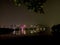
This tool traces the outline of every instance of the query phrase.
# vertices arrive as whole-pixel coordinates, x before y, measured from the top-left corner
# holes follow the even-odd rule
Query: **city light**
[[[20,25],[21,30],[22,34],[25,34],[24,28],[25,30],[26,26],[27,25]]]
[[[37,33],[43,31],[41,32],[46,31],[46,29],[43,25],[42,28],[40,25],[36,25],[38,26],[32,24],[32,25],[21,24],[17,25],[16,24],[12,25],[14,24],[11,25],[6,27],[7,28],[9,28],[10,30],[10,28],[14,30],[12,33],[15,35],[28,35],[36,33],[37,35]],[[5,25],[1,26],[0,25],[1,28],[5,28],[5,26]]]

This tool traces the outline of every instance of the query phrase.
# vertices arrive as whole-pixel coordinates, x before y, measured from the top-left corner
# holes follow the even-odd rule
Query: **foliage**
[[[14,5],[21,6],[23,4],[27,6],[28,8],[29,9],[35,11],[33,12],[37,12],[44,13],[43,8],[43,4],[47,1],[45,0],[14,0],[12,1],[16,4]]]

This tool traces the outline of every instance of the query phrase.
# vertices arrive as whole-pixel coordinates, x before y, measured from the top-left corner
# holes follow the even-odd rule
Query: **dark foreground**
[[[21,37],[11,38],[10,39],[0,40],[1,42],[5,42],[3,43],[2,44],[6,43],[4,44],[13,44],[11,43],[16,44],[48,44],[49,43],[50,44],[55,43],[59,43],[60,41],[59,35],[58,37],[56,36],[25,36]]]
[[[7,29],[5,30],[5,29],[2,29],[0,30],[0,34],[3,34],[4,33],[4,34],[9,34],[9,35],[6,35],[6,37],[4,37],[4,35],[1,36],[1,35],[0,35],[0,44],[8,44],[9,45],[9,44],[17,44],[17,45],[20,44],[23,45],[23,44],[26,45],[27,44],[29,45],[30,44],[31,45],[31,44],[37,44],[38,45],[38,44],[48,44],[48,45],[53,43],[60,43],[60,32],[58,36],[58,32],[57,35],[54,33],[54,35],[52,36],[51,35],[40,35],[41,33],[39,33],[39,35],[35,35],[35,36],[17,36],[15,37],[14,35],[12,35],[12,38],[11,35],[9,33],[13,32],[13,30],[12,30],[11,29],[9,30]],[[4,31],[3,30],[4,30]],[[11,38],[10,37],[11,37]]]

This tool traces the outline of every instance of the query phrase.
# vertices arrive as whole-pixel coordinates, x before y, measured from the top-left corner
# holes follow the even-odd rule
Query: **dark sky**
[[[12,4],[9,0],[0,0],[0,25],[4,25],[15,24],[39,24],[37,23],[42,24],[46,24],[50,26],[56,24],[60,24],[60,0],[47,0],[46,5],[45,3],[44,8],[45,14],[42,15],[38,13],[34,13],[33,11],[30,12],[25,6],[17,7]]]
[[[0,25],[4,25],[15,24],[32,24],[43,23],[44,17],[44,15],[41,15],[37,13],[31,12],[29,12],[25,6],[17,7],[14,5],[8,0],[1,0],[0,3],[1,1],[0,6]]]

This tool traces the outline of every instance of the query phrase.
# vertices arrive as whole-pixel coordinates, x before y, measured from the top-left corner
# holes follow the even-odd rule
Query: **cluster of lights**
[[[45,0],[13,0],[13,3],[17,6],[21,6],[23,4],[27,6],[29,10],[34,10],[32,11],[37,12],[44,13],[43,8],[43,4],[47,1]]]
[[[39,26],[41,25],[31,25],[28,27],[27,25],[23,24],[19,25],[10,25],[9,29],[11,27],[13,30],[14,28],[13,34],[19,35],[22,34],[20,35],[25,35],[28,34],[26,35],[37,33],[41,31],[45,31],[47,29],[44,27]],[[17,28],[18,26],[18,30]],[[17,29],[17,30],[16,31],[16,29]]]

